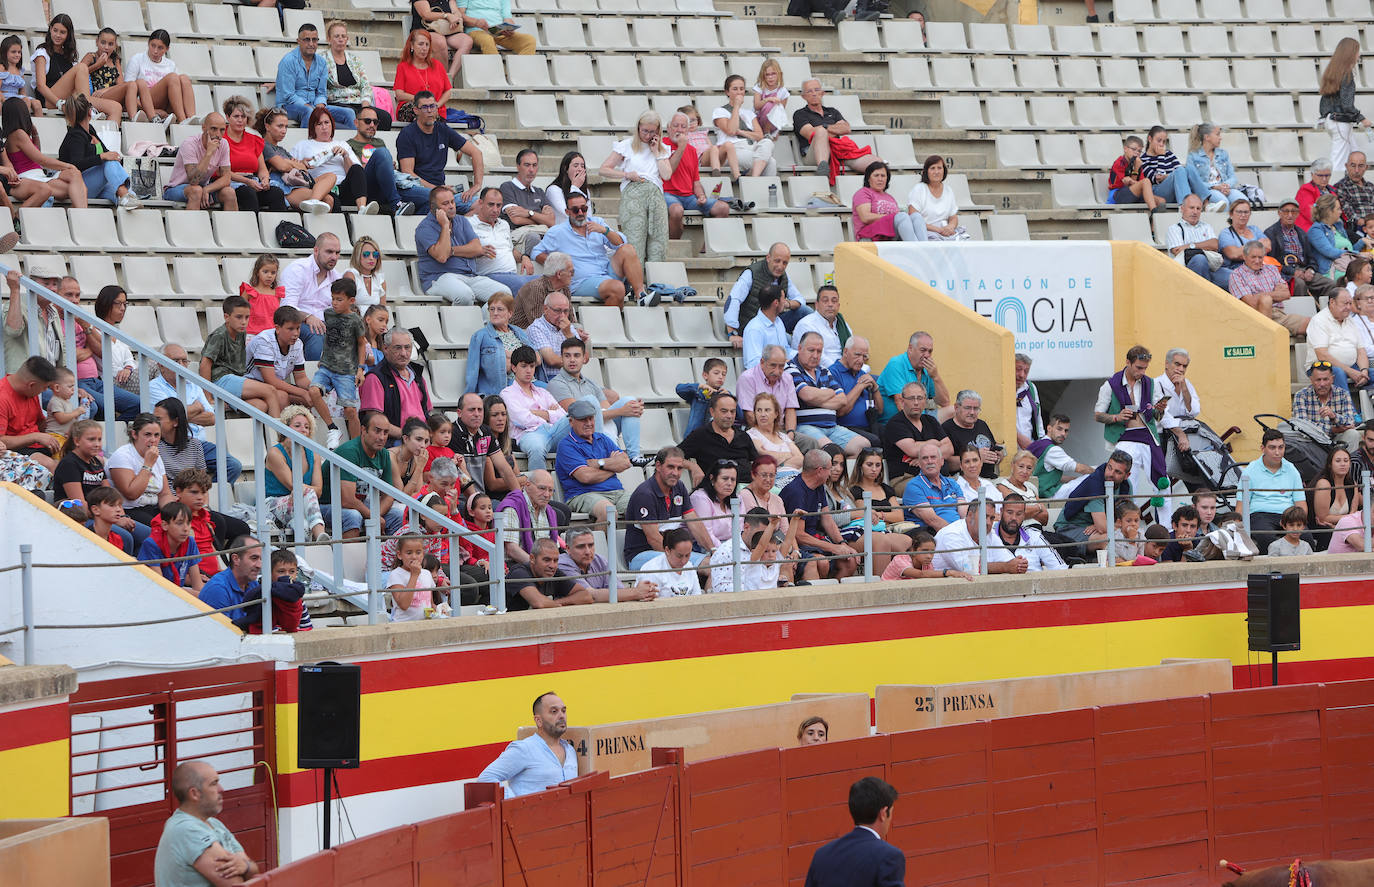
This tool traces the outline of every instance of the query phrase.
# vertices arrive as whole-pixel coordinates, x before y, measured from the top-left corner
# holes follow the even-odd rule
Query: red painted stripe
[[[0,751],[12,749],[69,738],[71,726],[67,703],[59,703],[0,713]]]
[[[1289,654],[1279,653],[1279,682],[1283,685],[1332,682],[1363,679],[1374,677],[1374,657],[1310,661],[1285,661]],[[1233,687],[1240,689],[1269,686],[1271,678],[1271,664],[1270,655],[1266,653],[1250,653],[1252,664],[1244,666],[1233,666]]]
[[[366,761],[359,768],[335,770],[339,788],[345,798],[361,794],[474,778],[505,749],[506,742],[492,744]],[[278,777],[277,788],[279,807],[286,808],[322,802],[322,771],[309,770]]]
[[[1125,622],[1139,620],[1245,612],[1246,588],[1238,587],[1056,600],[1006,601],[886,613],[787,620],[788,636],[782,638],[778,620],[574,640],[531,641],[515,647],[447,653],[428,653],[371,662],[362,671],[362,692],[371,693],[508,677],[564,672],[569,670],[691,658],[999,630]],[[1374,604],[1374,579],[1307,583],[1302,592],[1304,609]],[[293,671],[279,675],[277,695],[280,704],[297,702],[296,675]],[[541,651],[552,653],[550,665],[540,665]]]

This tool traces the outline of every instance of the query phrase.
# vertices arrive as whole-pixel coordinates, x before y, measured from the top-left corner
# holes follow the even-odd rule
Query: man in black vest
[[[431,401],[420,365],[410,360],[413,349],[413,336],[407,329],[396,327],[383,335],[382,344],[385,360],[371,369],[363,383],[360,393],[361,409],[381,410],[388,421],[388,441],[394,443],[400,440],[405,422],[410,418],[426,419],[431,409]]]
[[[726,305],[724,318],[731,345],[737,349],[742,348],[742,330],[759,311],[759,295],[764,287],[770,284],[777,284],[784,293],[780,308],[780,316],[789,334],[800,319],[813,311],[804,304],[803,295],[788,278],[787,267],[790,260],[790,250],[785,243],[773,243],[765,258],[755,262],[742,273],[732,288]]]

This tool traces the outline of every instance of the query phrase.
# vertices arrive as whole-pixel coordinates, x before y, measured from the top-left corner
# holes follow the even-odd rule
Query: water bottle
[[[768,205],[770,209],[774,209],[778,207],[778,188],[777,184],[770,184],[768,190]]]

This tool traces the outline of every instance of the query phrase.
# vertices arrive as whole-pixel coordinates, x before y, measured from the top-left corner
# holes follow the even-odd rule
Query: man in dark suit
[[[901,851],[884,840],[891,825],[893,808],[897,795],[896,788],[876,777],[867,777],[852,784],[847,801],[855,827],[851,832],[819,849],[813,857],[805,882],[806,887],[904,887],[905,859]]]

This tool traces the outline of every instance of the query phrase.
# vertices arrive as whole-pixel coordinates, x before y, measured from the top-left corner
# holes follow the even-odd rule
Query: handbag
[[[1217,251],[1187,248],[1176,256],[1176,260],[1181,264],[1186,266],[1188,262],[1198,255],[1202,255],[1206,257],[1210,270],[1214,271],[1220,268],[1224,260],[1222,255]]]
[[[159,168],[156,158],[139,156],[134,158],[133,166],[130,170],[130,180],[129,185],[135,196],[142,200],[148,200],[162,197],[159,185]]]
[[[293,249],[300,248],[313,248],[315,244],[315,238],[302,226],[294,222],[283,220],[274,228],[274,235],[280,247]]]
[[[497,140],[493,136],[480,132],[468,134],[467,138],[475,143],[481,152],[484,164],[488,170],[502,165],[501,154]]]

